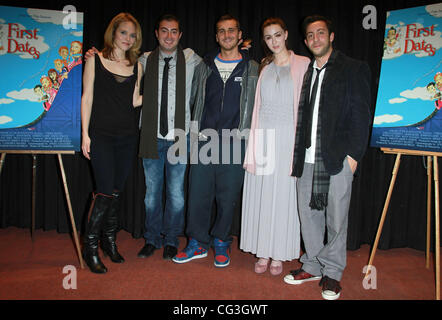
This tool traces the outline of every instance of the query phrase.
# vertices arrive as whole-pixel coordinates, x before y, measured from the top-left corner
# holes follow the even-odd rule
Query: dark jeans
[[[160,249],[164,245],[178,247],[179,243],[178,236],[182,234],[184,230],[184,211],[185,207],[184,188],[184,182],[187,163],[179,163],[173,164],[168,161],[167,156],[168,150],[175,142],[157,138],[159,159],[153,159],[143,158],[143,162],[146,188],[145,203],[146,216],[144,237],[147,242]],[[163,187],[164,183],[166,190],[165,206],[163,210]],[[187,141],[187,153],[189,149],[189,141]]]
[[[90,134],[91,140],[90,157],[96,184],[96,192],[110,195],[115,191],[122,191],[132,167],[138,144],[138,135],[120,136],[109,136],[96,133]]]
[[[240,205],[241,193],[244,177],[243,163],[245,151],[245,141],[237,141],[241,147],[239,163],[233,163],[233,144],[227,147],[230,151],[229,163],[222,163],[221,161],[223,152],[221,146],[219,149],[219,164],[210,163],[204,164],[200,161],[196,164],[191,164],[190,169],[189,183],[188,214],[186,233],[189,237],[196,239],[205,249],[208,249],[212,243],[214,237],[224,241],[232,241],[230,234],[233,216],[238,205]],[[211,229],[212,217],[212,210],[214,202],[216,203],[216,215],[213,226]],[[199,141],[199,150],[208,143]]]

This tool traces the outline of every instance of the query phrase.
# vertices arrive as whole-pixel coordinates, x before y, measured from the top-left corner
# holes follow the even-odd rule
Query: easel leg
[[[432,180],[432,158],[431,156],[427,156],[427,183],[428,187],[427,194],[427,231],[426,236],[427,234],[426,241],[426,268],[429,269],[430,265],[430,245],[431,223],[431,202]]]
[[[32,241],[34,240],[35,226],[35,217],[36,197],[36,176],[37,162],[37,158],[36,154],[32,154],[33,161],[32,168],[32,198],[31,219],[31,237]]]
[[[0,162],[0,175],[2,170],[2,169],[4,162],[5,156],[6,158],[6,153],[2,153],[1,155]]]
[[[69,213],[71,222],[71,224],[73,231],[74,240],[77,251],[77,254],[79,258],[81,268],[84,269],[84,262],[81,253],[79,241],[74,217],[70,199],[69,192],[67,184],[65,172],[64,168],[61,154],[58,154],[58,158],[60,166],[65,193],[68,206]]]
[[[440,301],[440,239],[439,210],[439,190],[438,167],[438,160],[437,156],[433,156],[434,167],[435,199],[435,238],[436,266],[436,299]]]
[[[372,265],[377,248],[380,237],[388,208],[395,182],[400,163],[401,154],[399,153],[398,152],[393,170],[392,177],[389,188],[386,200],[381,217],[381,218],[376,236],[368,264],[368,265],[365,276],[366,277],[370,274]]]

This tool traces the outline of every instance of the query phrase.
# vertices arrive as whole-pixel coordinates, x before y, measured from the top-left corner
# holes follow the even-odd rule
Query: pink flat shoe
[[[276,276],[282,273],[283,269],[282,262],[280,261],[272,261],[271,265],[270,266],[270,273],[274,276]]]
[[[264,259],[260,258],[255,264],[255,273],[260,274],[266,272],[268,265],[269,260],[268,259]]]

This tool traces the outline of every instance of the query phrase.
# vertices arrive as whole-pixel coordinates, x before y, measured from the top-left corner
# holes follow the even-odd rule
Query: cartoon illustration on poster
[[[0,83],[0,150],[69,150],[78,151],[80,147],[81,122],[80,117],[82,69],[83,14],[70,11],[60,11],[0,6],[0,68],[1,72]]]
[[[440,48],[442,47],[442,3],[400,10],[391,11],[387,13],[383,55],[377,100],[371,140],[371,146],[410,150],[442,152],[442,103],[441,99],[442,83],[442,56]]]

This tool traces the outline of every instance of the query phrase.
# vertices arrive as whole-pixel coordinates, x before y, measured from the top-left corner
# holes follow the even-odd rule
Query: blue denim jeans
[[[231,242],[232,238],[230,234],[233,217],[237,207],[240,206],[241,197],[241,193],[244,177],[244,170],[242,164],[244,159],[245,149],[245,141],[238,142],[241,148],[239,162],[235,163],[233,156],[234,152],[234,147],[232,143],[228,146],[230,153],[229,163],[221,163],[223,158],[222,150],[219,150],[219,164],[212,163],[204,164],[200,162],[190,165],[189,181],[187,222],[186,235],[197,240],[203,248],[209,249],[212,244],[214,239],[219,239],[225,242]],[[216,216],[212,224],[212,211],[214,203],[216,204]],[[199,150],[208,143],[199,141]]]
[[[143,158],[143,163],[146,188],[145,201],[144,199],[146,213],[144,238],[147,244],[153,244],[157,249],[167,245],[177,247],[179,244],[178,236],[184,233],[184,211],[185,207],[184,188],[184,182],[187,165],[181,163],[173,164],[168,161],[167,154],[169,148],[175,142],[162,139],[158,139],[158,159],[153,159]],[[163,209],[163,204],[164,184],[165,186],[165,205]]]

